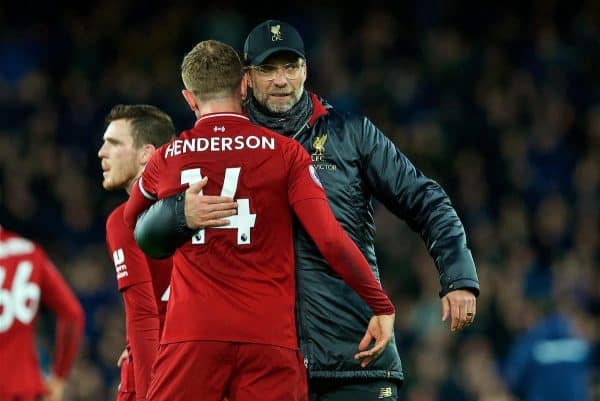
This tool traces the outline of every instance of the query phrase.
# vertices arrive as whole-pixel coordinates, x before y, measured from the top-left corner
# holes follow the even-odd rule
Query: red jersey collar
[[[196,120],[194,127],[195,127],[214,118],[224,119],[223,118],[229,119],[227,118],[241,119],[249,121],[248,117],[240,113],[230,112],[221,112],[219,113],[211,113],[205,114]]]

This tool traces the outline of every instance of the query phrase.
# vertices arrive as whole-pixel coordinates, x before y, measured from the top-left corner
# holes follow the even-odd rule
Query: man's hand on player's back
[[[200,229],[210,227],[224,226],[229,224],[229,221],[225,218],[237,214],[237,204],[231,197],[203,195],[201,192],[208,181],[208,177],[204,177],[203,179],[191,185],[185,192],[185,203],[184,207],[187,226],[191,229]]]

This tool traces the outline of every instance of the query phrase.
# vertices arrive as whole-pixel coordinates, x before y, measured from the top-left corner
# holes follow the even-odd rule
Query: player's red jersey
[[[190,340],[209,340],[271,344],[297,349],[294,315],[295,292],[294,263],[290,204],[311,197],[325,199],[325,194],[309,175],[310,158],[296,142],[250,123],[245,116],[232,113],[210,115],[200,118],[193,129],[182,133],[179,137],[157,150],[146,167],[140,181],[140,188],[148,195],[162,198],[176,193],[207,175],[208,181],[203,194],[231,196],[238,202],[238,214],[230,218],[231,224],[225,228],[202,230],[175,253],[171,293],[166,323],[161,343],[166,343]]]
[[[164,322],[169,291],[169,285],[172,266],[171,258],[158,260],[150,258],[143,253],[136,244],[132,230],[125,225],[123,214],[125,202],[114,210],[106,221],[106,237],[109,253],[112,257],[116,272],[117,285],[123,296],[126,314],[126,328],[127,342],[135,379],[135,388],[124,388],[120,390],[135,391],[137,399],[144,399],[151,376],[151,370],[158,348],[160,335]],[[120,384],[126,387],[126,382]]]
[[[57,330],[53,358],[52,374],[63,379],[70,370],[78,350],[83,331],[84,315],[80,304],[59,273],[40,247],[30,240],[21,237],[0,227],[0,359],[0,398],[21,397],[28,399],[45,393],[35,345],[35,323],[40,302],[57,316]]]
[[[237,214],[231,217],[229,226],[199,230],[192,240],[179,247],[174,256],[170,298],[161,344],[184,341],[205,340],[265,344],[297,349],[294,313],[295,291],[294,258],[292,234],[292,209],[312,199],[329,210],[326,198],[308,154],[296,141],[250,123],[244,115],[233,113],[207,114],[200,118],[193,129],[181,133],[179,137],[164,145],[154,153],[132,193],[125,214],[129,223],[142,206],[140,191],[148,199],[163,198],[185,190],[188,185],[209,177],[203,194],[233,197],[237,203]],[[393,307],[383,292],[356,246],[352,250],[352,258],[337,254],[330,255],[334,265],[344,271],[362,296],[372,297],[369,304],[381,313],[393,313]],[[330,211],[326,221],[335,225],[334,231],[343,235],[343,231]],[[335,237],[344,243],[354,245],[348,237]],[[311,220],[304,215],[303,224],[309,224]],[[338,246],[336,252],[351,249]]]

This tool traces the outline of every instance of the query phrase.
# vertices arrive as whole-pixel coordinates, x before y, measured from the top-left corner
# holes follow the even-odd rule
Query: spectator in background
[[[47,401],[62,401],[65,381],[78,354],[84,326],[84,315],[80,303],[45,253],[37,244],[12,232],[0,227],[0,353],[2,360],[0,364],[0,401],[34,401],[40,399]],[[51,310],[57,317],[52,370],[44,385],[36,351],[35,334],[35,326],[40,304]]]
[[[475,267],[462,224],[443,189],[434,181],[418,170],[368,118],[338,112],[322,98],[304,89],[308,69],[303,40],[294,27],[283,21],[267,20],[252,29],[245,41],[244,54],[249,91],[245,111],[252,122],[294,139],[311,153],[313,165],[318,171],[336,217],[367,258],[375,277],[379,276],[373,243],[375,230],[372,214],[372,197],[376,198],[421,235],[437,265],[441,286],[442,320],[450,319],[451,331],[460,331],[474,321],[479,286]],[[354,358],[356,341],[366,329],[372,314],[368,307],[339,277],[332,275],[326,261],[302,228],[298,226],[295,232],[295,244],[298,294],[296,304],[299,341],[309,375],[310,400],[359,400],[375,399],[380,395],[393,399],[397,399],[397,387],[402,383],[403,373],[395,343],[390,344],[380,358],[369,364],[359,363]],[[164,214],[176,209],[177,197],[172,197],[141,219],[140,232],[149,231]],[[198,208],[199,198],[187,196],[178,221],[186,221],[189,227],[197,226],[192,211]],[[165,244],[176,234],[163,232]],[[158,250],[143,246],[144,251],[153,252]],[[171,226],[177,228],[177,219],[173,219]],[[172,253],[164,248],[159,253]]]
[[[158,348],[160,334],[164,320],[172,262],[170,258],[159,260],[152,259],[143,254],[136,244],[133,235],[133,231],[127,227],[123,218],[124,202],[109,215],[106,224],[106,242],[114,263],[118,288],[123,298],[126,320],[126,348],[116,363],[121,369],[121,379],[117,400],[144,400],[146,395],[151,375],[151,370]],[[136,104],[136,105],[115,105],[106,117],[107,126],[103,136],[103,143],[98,152],[103,172],[103,187],[107,190],[124,189],[128,194],[154,151],[175,136],[175,128],[170,117],[155,106]]]
[[[522,401],[590,401],[590,380],[591,344],[578,331],[572,314],[562,310],[559,302],[564,294],[556,293],[552,272],[549,267],[534,265],[527,273],[525,280],[524,294],[535,323],[524,332],[516,337],[510,347],[503,368],[505,382],[514,394]],[[521,310],[524,316],[528,311]]]

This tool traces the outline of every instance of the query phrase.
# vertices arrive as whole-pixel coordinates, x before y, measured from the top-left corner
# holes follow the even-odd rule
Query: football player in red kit
[[[0,401],[33,401],[41,399],[52,401],[61,401],[64,389],[64,385],[78,352],[84,328],[84,314],[81,305],[65,281],[42,249],[35,243],[1,227],[0,228]],[[51,373],[44,384],[35,347],[35,323],[40,303],[56,315],[55,341]]]
[[[148,394],[148,401],[204,400],[219,401],[225,397],[237,401],[306,400],[306,379],[297,344],[294,310],[295,304],[294,252],[292,238],[293,213],[306,229],[335,271],[367,302],[374,314],[359,348],[364,350],[356,355],[357,360],[377,356],[389,342],[393,330],[394,308],[360,252],[333,216],[308,153],[295,141],[253,124],[242,114],[241,101],[246,85],[242,77],[242,64],[234,49],[221,42],[211,40],[198,43],[185,57],[182,64],[183,95],[198,119],[195,125],[156,151],[132,191],[125,210],[125,220],[133,228],[137,216],[156,200],[181,192],[189,185],[206,193],[235,198],[238,213],[228,218],[227,226],[199,230],[174,254],[170,296],[163,335]]]
[[[108,249],[114,263],[118,288],[123,298],[126,317],[126,348],[118,362],[121,369],[121,381],[117,396],[117,400],[144,400],[150,379],[152,365],[156,355],[160,333],[164,320],[172,263],[171,258],[158,260],[147,257],[138,247],[134,238],[133,230],[126,226],[123,218],[124,202],[114,210],[107,219],[106,228],[106,238]],[[106,117],[107,126],[103,136],[103,143],[98,153],[103,171],[103,187],[108,190],[123,189],[129,192],[133,183],[139,176],[150,157],[156,148],[170,140],[175,134],[175,129],[169,116],[156,107],[148,105],[115,105]]]

